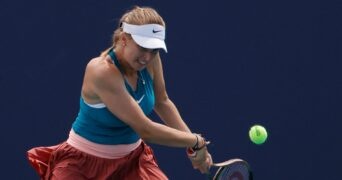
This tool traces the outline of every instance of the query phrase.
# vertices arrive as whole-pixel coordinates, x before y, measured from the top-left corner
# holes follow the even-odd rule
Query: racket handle
[[[210,172],[208,172],[207,171],[206,176],[208,180],[213,180],[213,178],[214,178]]]
[[[214,178],[214,177],[211,172],[210,169],[211,171],[211,167],[214,165],[211,165],[206,173],[205,173],[208,180],[213,180]]]

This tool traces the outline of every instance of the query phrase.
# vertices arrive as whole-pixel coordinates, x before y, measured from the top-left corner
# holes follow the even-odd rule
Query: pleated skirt
[[[140,146],[126,156],[118,159],[108,159],[95,156],[81,151],[68,144],[66,141],[58,145],[46,147],[37,147],[30,150],[27,153],[28,158],[30,163],[37,172],[42,180],[164,180],[168,179],[159,167],[152,150],[148,145],[142,142]]]

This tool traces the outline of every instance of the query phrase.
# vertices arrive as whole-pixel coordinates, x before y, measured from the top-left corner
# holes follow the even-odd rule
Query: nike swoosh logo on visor
[[[140,99],[136,101],[139,105],[140,103],[143,99],[145,97],[145,93]]]
[[[163,30],[154,30],[153,28],[152,32],[155,33],[161,32]]]

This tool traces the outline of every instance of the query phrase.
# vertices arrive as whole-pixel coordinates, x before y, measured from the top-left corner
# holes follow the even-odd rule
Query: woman
[[[206,173],[212,162],[211,157],[206,148],[207,143],[204,138],[197,134],[192,133],[182,119],[176,107],[168,97],[165,88],[161,60],[159,54],[160,49],[167,51],[165,43],[165,24],[162,18],[154,9],[147,7],[136,7],[123,15],[113,36],[113,45],[99,56],[91,60],[86,67],[81,93],[79,114],[73,124],[67,141],[53,147],[37,147],[28,151],[28,158],[42,179],[167,179],[166,175],[159,169],[151,148],[143,141],[173,147],[185,147],[194,168],[199,169],[202,173]],[[160,124],[150,120],[147,116],[153,109],[167,125]]]

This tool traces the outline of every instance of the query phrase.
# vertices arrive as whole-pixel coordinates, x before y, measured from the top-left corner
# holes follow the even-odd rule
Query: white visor
[[[140,46],[149,49],[164,49],[165,52],[167,52],[166,44],[165,43],[165,28],[162,26],[158,24],[154,24],[136,25],[128,24],[124,22],[122,24],[123,32],[125,32],[131,35],[134,41]]]

